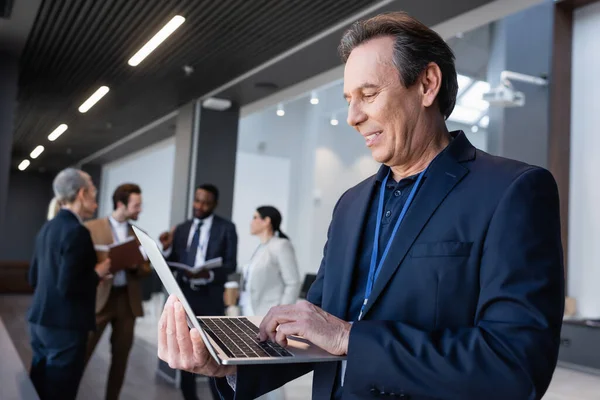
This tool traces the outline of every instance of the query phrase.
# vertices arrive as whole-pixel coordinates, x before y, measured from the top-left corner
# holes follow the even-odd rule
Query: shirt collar
[[[389,167],[385,165],[381,165],[381,166],[376,175],[376,180],[378,183],[382,183],[386,176],[390,173],[390,169]],[[419,174],[415,174],[415,175],[410,176],[403,179],[404,180],[411,180],[413,181],[417,179]],[[389,178],[387,186],[388,186],[393,183],[395,185],[396,183],[391,177]]]
[[[109,217],[108,216],[110,222],[115,226],[120,227],[118,226],[122,227],[128,225],[128,221],[120,222],[115,219],[111,214]]]
[[[202,220],[203,226],[211,225],[214,218],[214,214],[211,214],[210,216],[204,219],[194,218],[193,220],[193,224],[196,225]]]

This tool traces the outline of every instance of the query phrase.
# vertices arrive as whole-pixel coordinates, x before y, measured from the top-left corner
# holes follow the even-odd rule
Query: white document
[[[168,262],[168,266],[181,269],[186,270],[194,274],[198,273],[202,270],[210,270],[222,266],[222,257],[218,257],[207,261],[203,264],[192,267],[188,265],[183,263],[173,262]]]

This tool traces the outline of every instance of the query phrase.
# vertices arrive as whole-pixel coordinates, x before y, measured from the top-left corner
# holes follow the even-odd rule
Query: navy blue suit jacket
[[[97,260],[96,255],[89,231],[71,211],[61,209],[56,216],[45,224],[37,235],[29,272],[29,281],[34,290],[33,300],[28,317],[29,322],[47,327],[83,331],[95,330],[95,311],[96,291],[99,280],[95,267]]]
[[[185,282],[180,274],[177,279],[180,286],[196,315],[223,315],[225,306],[223,298],[224,288],[228,275],[235,273],[237,262],[237,235],[234,223],[214,214],[207,247],[206,260],[223,257],[223,266],[213,269],[214,275],[214,280],[206,285],[198,286],[196,290],[191,289],[189,283]],[[188,239],[193,220],[189,220],[176,227],[173,239],[172,251],[168,258],[169,261],[184,262],[186,257]]]
[[[397,234],[374,287],[363,319],[351,327],[343,399],[364,399],[381,394],[394,394],[413,399],[450,399],[473,400],[540,399],[548,387],[556,364],[564,303],[563,253],[561,244],[558,191],[552,175],[546,170],[490,155],[474,149],[463,133],[458,133],[447,149],[432,164]],[[375,177],[371,177],[346,192],[335,207],[322,262],[315,282],[309,291],[308,300],[340,318],[345,318],[350,298],[364,293],[349,293],[365,219],[375,186]],[[332,395],[336,378],[337,363],[319,363],[312,365],[238,367],[235,399],[250,399],[314,369],[313,399],[329,399]],[[223,379],[216,382],[225,396],[234,396]]]

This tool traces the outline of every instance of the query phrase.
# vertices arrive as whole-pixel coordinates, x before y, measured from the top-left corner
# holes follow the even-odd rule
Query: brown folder
[[[134,237],[130,237],[127,241],[119,243],[112,244],[108,246],[95,246],[98,253],[104,253],[104,257],[98,257],[99,260],[104,259],[108,256],[111,261],[111,267],[110,272],[115,273],[121,270],[131,268],[132,266],[139,265],[145,262],[144,258]]]

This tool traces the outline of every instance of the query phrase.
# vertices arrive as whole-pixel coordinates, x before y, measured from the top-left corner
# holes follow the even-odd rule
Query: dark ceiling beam
[[[0,9],[10,10],[10,13],[0,21],[0,49],[19,58],[25,46],[30,32],[34,24],[42,0],[0,0]]]

